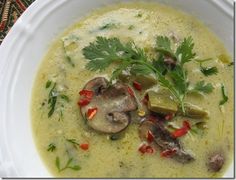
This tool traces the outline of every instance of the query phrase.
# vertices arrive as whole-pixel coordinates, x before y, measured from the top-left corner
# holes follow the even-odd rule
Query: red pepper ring
[[[77,104],[81,107],[88,105],[90,102],[90,100],[85,98],[86,99],[80,99]]]
[[[183,127],[187,128],[189,131],[191,128],[190,123],[189,122],[185,120],[184,122],[183,120]]]
[[[179,129],[178,129],[173,132],[172,135],[174,138],[182,137],[183,136],[187,134],[188,133],[188,129],[184,127]]]
[[[149,130],[148,129],[146,136],[147,140],[149,143],[153,142],[154,138],[154,137],[153,133]]]
[[[129,94],[133,97],[135,96],[133,91],[132,88],[128,87],[127,90]]]
[[[165,114],[165,118],[164,116],[165,120],[169,121],[169,120],[173,119],[174,115],[175,114],[167,114],[166,116]]]
[[[80,143],[80,148],[84,150],[88,150],[89,148],[89,144],[85,143],[81,144]]]
[[[81,90],[79,93],[80,95],[85,97],[89,99],[93,99],[92,98],[94,94],[94,92],[90,90]]]
[[[142,102],[144,105],[148,105],[149,97],[147,93],[142,100]]]
[[[77,104],[81,107],[88,105],[92,99],[92,98],[94,94],[94,92],[89,90],[81,90],[79,93],[81,97],[82,95],[82,97],[78,102]]]
[[[176,138],[181,137],[187,134],[188,132],[191,128],[191,127],[188,121],[183,121],[183,127],[174,131],[172,134],[173,137]]]
[[[136,81],[134,81],[133,84],[134,88],[139,91],[143,90],[142,89],[142,88],[141,84]]]
[[[176,152],[178,150],[174,149],[167,149],[163,151],[162,151],[160,155],[162,156],[160,157],[169,157],[173,156]]]
[[[92,120],[93,118],[96,114],[98,110],[98,108],[92,108],[88,109],[88,110],[86,115],[88,120]]]
[[[154,153],[154,150],[150,145],[142,144],[139,148],[138,150],[143,154],[147,153],[150,154]]]

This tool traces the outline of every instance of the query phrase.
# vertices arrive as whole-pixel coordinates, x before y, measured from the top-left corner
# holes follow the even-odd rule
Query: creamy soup
[[[49,171],[56,177],[131,177],[135,178],[208,177],[222,177],[233,160],[233,65],[226,49],[214,34],[195,18],[172,8],[157,4],[136,3],[134,4],[121,4],[96,11],[71,27],[55,40],[44,58],[37,74],[33,90],[31,107],[33,132],[38,151]]]

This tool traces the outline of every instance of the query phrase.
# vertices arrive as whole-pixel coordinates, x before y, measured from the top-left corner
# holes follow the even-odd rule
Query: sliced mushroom
[[[220,153],[216,153],[209,157],[208,162],[208,170],[213,172],[217,172],[220,171],[220,170],[224,164],[225,158],[224,160],[224,156]]]
[[[154,137],[154,145],[157,145],[162,151],[167,150],[175,150],[175,152],[171,157],[177,161],[184,164],[184,163],[188,163],[194,160],[193,156],[186,152],[186,150],[185,152],[181,146],[179,141],[171,136],[171,134],[165,129],[164,125],[160,122],[155,123],[150,121],[145,120],[140,126],[139,129],[139,135],[141,139],[141,140],[145,141],[148,139],[146,139],[148,131],[151,131]]]
[[[87,120],[87,124],[92,128],[100,132],[106,133],[110,133],[112,134],[117,133],[125,129],[129,125],[130,121],[130,112],[137,109],[137,103],[135,98],[128,93],[128,87],[121,83],[117,83],[113,85],[109,86],[108,82],[104,77],[99,77],[90,81],[86,84],[84,89],[93,91],[94,95],[92,99],[88,105],[81,108],[81,112],[84,119],[87,119],[86,114],[88,110],[93,108],[97,108],[98,110],[95,116],[91,120]]]

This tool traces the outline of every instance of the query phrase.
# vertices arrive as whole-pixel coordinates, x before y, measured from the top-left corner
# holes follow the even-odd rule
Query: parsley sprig
[[[57,155],[55,162],[57,168],[59,172],[61,172],[67,169],[71,169],[75,171],[77,171],[81,169],[82,168],[78,165],[72,165],[73,160],[74,160],[73,158],[69,158],[64,166],[62,168],[61,165],[60,159]]]
[[[90,43],[89,45],[83,49],[83,54],[88,61],[86,68],[92,71],[103,71],[112,64],[116,64],[118,65],[111,75],[111,80],[117,79],[117,78],[122,71],[127,70],[135,74],[141,74],[145,75],[150,74],[154,74],[160,85],[165,88],[169,90],[179,104],[183,113],[185,113],[184,104],[185,97],[189,90],[189,84],[190,84],[188,80],[187,71],[184,67],[185,64],[191,61],[196,57],[196,53],[193,52],[194,45],[192,37],[185,38],[176,49],[176,51],[174,51],[171,44],[171,40],[167,37],[163,36],[158,36],[156,39],[156,45],[155,49],[157,53],[157,59],[152,60],[147,56],[143,49],[136,46],[134,42],[123,43],[117,38],[97,37],[95,42]],[[165,58],[171,58],[175,65],[173,69],[167,67],[165,63]],[[210,91],[208,90],[204,90],[200,89],[203,93]]]

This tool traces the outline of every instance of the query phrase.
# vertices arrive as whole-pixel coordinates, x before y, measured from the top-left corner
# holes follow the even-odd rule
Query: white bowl
[[[100,1],[84,0],[36,0],[25,12],[19,19],[9,33],[0,47],[0,128],[0,176],[9,177],[52,177],[40,158],[35,146],[32,136],[30,113],[30,103],[32,87],[37,70],[43,56],[46,52],[50,43],[66,28],[96,8],[118,2],[127,2],[131,0],[98,0]],[[195,16],[204,22],[211,30],[215,32],[225,45],[228,50],[233,54],[233,1],[221,0],[156,0],[156,2],[162,2],[171,6],[177,7]],[[232,164],[224,176],[227,177],[233,177],[234,165]]]

